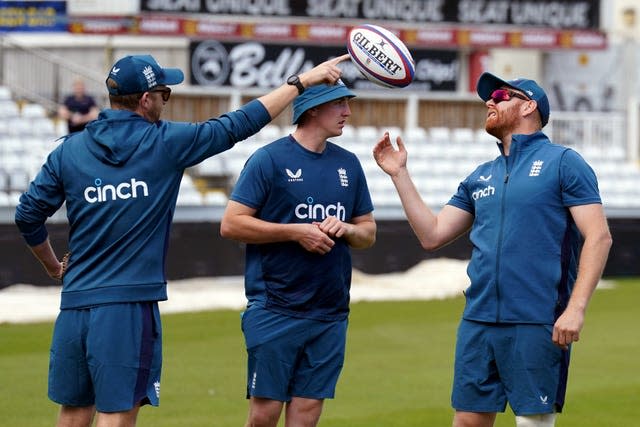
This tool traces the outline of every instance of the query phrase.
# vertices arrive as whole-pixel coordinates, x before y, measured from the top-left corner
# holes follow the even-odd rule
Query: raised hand
[[[397,175],[402,169],[406,168],[407,158],[407,152],[404,144],[402,140],[399,136],[396,139],[398,147],[397,151],[391,143],[389,133],[385,132],[382,138],[378,141],[373,150],[373,156],[379,166],[383,171],[391,176]]]

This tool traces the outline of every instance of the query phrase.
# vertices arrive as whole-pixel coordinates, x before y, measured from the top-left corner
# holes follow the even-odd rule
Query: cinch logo
[[[308,197],[305,203],[298,204],[295,208],[295,214],[297,218],[302,219],[323,220],[329,216],[334,216],[343,221],[345,221],[346,215],[346,208],[339,202],[325,206],[321,204],[314,204],[314,200],[313,197]]]
[[[148,189],[147,184],[143,181],[137,181],[134,177],[129,182],[125,182],[115,185],[110,184],[102,186],[102,181],[100,178],[96,178],[94,182],[95,186],[86,187],[84,191],[84,197],[87,202],[92,203],[101,203],[111,200],[137,198],[139,190],[142,190],[142,197],[148,197]]]
[[[477,200],[484,197],[493,196],[495,193],[495,189],[494,187],[489,185],[486,188],[478,190],[472,193],[472,199]]]

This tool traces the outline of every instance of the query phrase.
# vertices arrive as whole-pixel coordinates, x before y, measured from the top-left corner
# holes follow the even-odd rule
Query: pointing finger
[[[337,64],[351,58],[351,56],[347,53],[335,58],[334,58],[331,60],[332,64]]]

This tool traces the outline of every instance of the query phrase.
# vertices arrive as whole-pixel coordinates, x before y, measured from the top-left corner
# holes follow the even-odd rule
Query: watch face
[[[292,86],[296,86],[298,90],[299,94],[301,94],[304,92],[305,88],[301,82],[299,76],[297,75],[293,75],[287,78],[287,84]]]

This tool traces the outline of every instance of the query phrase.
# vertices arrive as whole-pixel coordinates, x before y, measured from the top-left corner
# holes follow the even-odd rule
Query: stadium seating
[[[21,116],[27,118],[45,118],[47,115],[45,108],[42,105],[38,104],[29,103],[22,106],[21,111]]]
[[[448,201],[460,182],[480,163],[494,159],[499,153],[496,147],[496,140],[482,129],[434,127],[427,129],[419,127],[404,130],[393,126],[359,126],[345,125],[342,136],[330,139],[356,154],[361,162],[376,206],[393,209],[398,217],[402,216],[400,200],[390,179],[380,170],[372,156],[373,146],[386,130],[390,133],[393,143],[398,135],[402,137],[409,153],[408,165],[418,189],[428,204],[437,209]],[[60,142],[57,138],[66,133],[66,122],[50,120],[42,106],[35,104],[24,104],[21,110],[11,98],[10,91],[0,85],[0,206],[13,206],[40,168],[48,153]],[[237,178],[247,160],[256,149],[272,141],[295,131],[295,126],[281,126],[270,124],[256,135],[190,169],[181,182],[178,206],[224,206],[227,201],[227,193]],[[627,160],[626,147],[619,145],[583,146],[577,150],[590,163],[597,174],[605,208],[640,208],[640,168]],[[204,189],[198,184],[205,179],[215,183]]]
[[[10,88],[9,88],[5,86],[0,86],[0,101],[12,101],[12,94]]]

